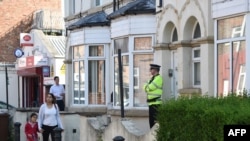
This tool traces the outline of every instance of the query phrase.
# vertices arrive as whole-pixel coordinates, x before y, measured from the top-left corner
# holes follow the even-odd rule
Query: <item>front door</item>
[[[173,50],[172,52],[171,50],[171,62],[172,60],[171,65],[171,67],[173,74],[171,78],[171,96],[174,98],[178,98],[178,63],[177,50]]]

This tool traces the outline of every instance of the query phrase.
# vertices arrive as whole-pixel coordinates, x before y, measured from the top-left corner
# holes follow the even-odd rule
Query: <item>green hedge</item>
[[[157,132],[156,137],[157,141],[223,141],[223,126],[227,124],[250,124],[250,98],[244,97],[238,97],[233,95],[228,97],[224,98],[199,97],[187,98],[180,98],[176,100],[171,100],[165,101],[159,109],[159,113],[157,117],[159,125],[160,125],[156,131]]]

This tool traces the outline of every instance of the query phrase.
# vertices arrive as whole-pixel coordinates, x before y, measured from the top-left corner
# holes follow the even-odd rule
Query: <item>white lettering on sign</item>
[[[240,133],[240,136],[244,136],[245,133],[246,135],[246,129],[230,129],[230,132],[229,130],[228,136],[239,136]]]

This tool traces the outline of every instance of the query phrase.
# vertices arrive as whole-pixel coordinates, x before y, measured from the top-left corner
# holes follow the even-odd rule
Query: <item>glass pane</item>
[[[194,50],[194,58],[199,58],[200,56],[200,50]]]
[[[124,102],[124,106],[128,106],[129,104],[129,65],[128,60],[129,62],[129,56],[122,56],[122,67],[123,73],[122,71],[123,77],[123,86]],[[114,81],[115,85],[114,83],[114,105],[116,106],[120,106],[120,87],[119,82],[120,84],[119,78],[119,74],[118,61],[118,57],[115,57],[114,60],[114,69],[115,67],[114,78],[115,79]]]
[[[89,56],[104,56],[104,47],[102,46],[90,46],[89,49]]]
[[[172,42],[177,41],[178,41],[178,37],[177,30],[178,29],[174,28],[174,31],[172,35]]]
[[[200,62],[195,62],[194,65],[194,85],[200,85],[200,74],[201,76],[200,69]]]
[[[127,53],[128,51],[128,38],[122,38],[120,39],[116,39],[114,42],[114,54],[118,54],[118,49],[121,49],[121,53]]]
[[[233,64],[232,68],[233,80],[233,92],[238,92],[236,93],[243,92],[245,85],[245,78],[246,74],[245,70],[246,58],[246,46],[245,41],[236,41],[238,42],[233,42]]]
[[[73,100],[74,104],[84,104],[85,102],[85,94],[84,96],[85,88],[85,82],[84,84],[85,79],[84,62],[82,61],[77,61],[73,63],[74,79],[73,77],[74,87],[74,95]]]
[[[138,37],[134,39],[134,49],[137,50],[151,50],[152,48],[152,38],[150,37]]]
[[[218,68],[217,73],[218,71],[218,81],[217,79],[218,87],[218,96],[225,96],[230,92],[230,45],[229,43],[225,43],[223,44],[218,44],[218,49],[217,47],[218,54],[217,58],[218,58],[217,62]]]
[[[193,36],[194,39],[202,37],[201,36],[200,26],[199,23],[197,23],[195,29]]]
[[[245,36],[245,29],[244,16],[239,16],[237,17],[230,18],[219,20],[218,23],[218,37],[219,41],[221,39],[226,39],[230,38],[239,37]]]
[[[147,101],[146,103],[147,96],[145,92],[143,90],[143,86],[147,81],[151,79],[151,74],[149,70],[150,70],[150,64],[153,63],[153,54],[142,54],[140,55],[134,55],[134,91],[134,106],[137,107],[142,107],[147,106]]]
[[[77,47],[73,47],[73,59],[79,59],[84,58],[84,46],[75,46]]]
[[[105,83],[105,61],[101,60],[91,60],[90,62],[89,60],[88,73],[89,71],[88,75],[89,93],[88,97],[89,101],[89,104],[98,104],[105,105],[106,103]]]

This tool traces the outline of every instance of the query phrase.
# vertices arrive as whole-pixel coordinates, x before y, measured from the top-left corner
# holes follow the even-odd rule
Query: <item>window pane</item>
[[[218,23],[218,38],[219,40],[222,39],[232,38],[237,37],[241,37],[246,35],[244,35],[245,33],[245,23],[243,23],[244,21],[244,16],[239,16],[237,17],[230,18],[219,20]]]
[[[236,93],[242,92],[245,86],[245,77],[246,71],[245,73],[246,56],[246,48],[245,41],[236,41],[238,42],[233,42],[233,64],[232,68],[233,80],[233,92],[238,92]]]
[[[73,77],[74,87],[74,95],[73,100],[74,104],[84,104],[85,102],[85,94],[84,96],[85,88],[85,82],[84,84],[85,79],[84,62],[82,61],[76,61],[73,63],[74,79]]]
[[[230,91],[230,58],[230,48],[229,43],[226,43],[222,44],[218,44],[217,53],[218,51],[218,57],[217,55],[218,61],[217,59],[218,71],[217,69],[218,75],[218,94],[220,96],[227,95]]]
[[[105,82],[105,61],[101,60],[91,60],[90,62],[89,60],[88,73],[89,71],[88,75],[89,93],[88,98],[89,96],[89,104],[100,104],[105,105],[106,103]]]
[[[121,49],[121,53],[127,53],[128,51],[128,38],[122,38],[120,39],[116,39],[114,42],[114,54],[118,54],[118,49]]]
[[[89,49],[89,56],[104,56],[104,47],[102,46],[90,46]]]
[[[172,35],[172,42],[177,41],[178,41],[178,37],[177,30],[178,29],[174,28],[174,31]]]
[[[77,59],[84,58],[84,46],[75,46],[77,47],[73,47],[73,59]]]
[[[95,4],[96,2],[96,6],[99,6],[100,4],[100,0],[96,0]]]
[[[199,23],[197,23],[195,29],[193,36],[194,39],[202,37],[201,36],[200,26]]]
[[[152,76],[151,75],[149,69],[150,69],[150,65],[149,64],[153,63],[153,55],[151,54],[144,54],[140,55],[134,55],[134,91],[134,106],[138,107],[142,107],[147,106],[147,102],[146,101],[147,97],[146,93],[142,90],[144,84],[149,80],[150,80]]]
[[[194,58],[199,58],[200,56],[200,50],[194,50]]]
[[[200,62],[195,62],[194,65],[194,85],[200,85],[200,73],[201,75],[200,70]]]
[[[129,57],[127,54],[126,56],[122,56],[122,67],[123,73],[122,71],[123,77],[123,88],[124,102],[124,106],[128,106],[129,104],[129,61],[128,63],[129,59]],[[118,57],[115,57],[114,60],[114,66],[115,70],[114,75],[115,75],[114,77],[115,79],[114,84],[115,82],[114,87],[115,85],[114,90],[114,105],[116,106],[120,106],[120,87],[119,82],[120,84],[119,78],[119,74],[118,61]]]
[[[134,39],[134,49],[137,50],[151,50],[152,49],[151,45],[152,47],[152,38],[150,37],[138,37]]]

